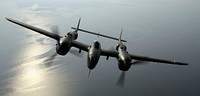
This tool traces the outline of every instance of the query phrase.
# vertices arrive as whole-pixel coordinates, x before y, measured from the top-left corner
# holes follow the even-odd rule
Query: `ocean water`
[[[144,96],[148,95],[153,96],[199,96],[200,82],[200,63],[199,65],[200,53],[199,51],[200,47],[200,18],[199,7],[200,1],[196,0],[140,0],[70,0],[56,0],[52,1],[46,0],[22,0],[18,1],[8,0],[0,0],[0,45],[0,95],[3,96],[93,96],[123,96]],[[55,55],[55,46],[56,42],[50,38],[44,36],[7,21],[4,17],[9,17],[34,26],[51,31],[50,26],[58,25],[61,36],[65,36],[72,26],[76,26],[79,18],[81,17],[81,28],[116,37],[119,37],[121,28],[124,28],[122,38],[129,41],[125,44],[128,48],[129,53],[158,58],[180,61],[189,63],[191,65],[185,66],[172,65],[166,64],[148,63],[133,66],[126,73],[124,87],[117,86],[117,82],[121,72],[118,68],[116,58],[110,58],[107,61],[105,57],[101,57],[98,64],[88,78],[87,57],[87,53],[82,51],[81,56],[76,56],[70,53],[64,56]],[[104,49],[108,49],[117,45],[116,41],[79,32],[78,41],[89,45],[95,40],[99,41]],[[78,49],[73,48],[71,49],[78,53]]]

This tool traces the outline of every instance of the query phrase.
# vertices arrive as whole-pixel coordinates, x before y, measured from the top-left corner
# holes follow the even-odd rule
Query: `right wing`
[[[179,62],[168,60],[160,59],[148,57],[135,55],[130,54],[132,60],[133,59],[143,61],[157,62],[160,63],[175,64],[178,65],[188,65],[188,63]]]
[[[142,61],[156,62],[161,63],[173,64],[180,65],[188,65],[188,63],[179,62],[168,60],[154,58],[148,57],[143,56],[135,55],[130,54],[131,59]],[[112,50],[108,50],[102,49],[101,52],[101,56],[113,57],[117,58],[119,53],[117,52],[119,51]],[[89,45],[79,42],[74,40],[73,42],[72,40],[72,46],[77,48],[81,50],[83,50],[87,52],[88,52]]]
[[[44,35],[54,39],[57,40],[58,40],[62,37],[60,35],[52,33],[42,29],[29,25],[16,20],[10,18],[6,18],[7,20],[11,22],[21,26],[29,29]]]

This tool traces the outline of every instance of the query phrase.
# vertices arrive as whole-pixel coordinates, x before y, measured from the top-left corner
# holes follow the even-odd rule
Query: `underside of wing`
[[[188,63],[178,62],[170,60],[159,59],[155,58],[148,57],[135,55],[130,55],[132,59],[143,61],[157,62],[160,63],[175,64],[178,65],[188,65]]]
[[[111,50],[107,50],[103,49],[102,48],[101,53],[102,56],[115,57],[117,58],[118,56],[118,51]]]
[[[81,50],[83,50],[87,52],[88,52],[89,45],[87,45],[83,43],[76,41],[72,41],[72,47],[75,47]]]
[[[58,40],[62,37],[60,35],[52,33],[42,29],[29,25],[24,23],[10,18],[6,18],[7,20],[11,22],[21,26],[29,29],[39,33],[47,36],[56,40]]]

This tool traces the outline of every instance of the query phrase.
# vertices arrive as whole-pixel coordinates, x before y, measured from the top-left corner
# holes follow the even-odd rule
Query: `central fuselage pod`
[[[91,70],[95,68],[98,62],[100,57],[101,47],[100,43],[98,41],[94,41],[94,43],[90,46],[89,47],[88,54],[87,65],[88,63],[88,68]]]
[[[119,52],[118,57],[118,68],[123,71],[128,71],[130,69],[131,65],[131,58],[127,51],[126,46],[124,45],[121,45],[117,46],[117,51]]]
[[[56,52],[60,55],[66,55],[69,51],[72,45],[71,45],[73,40],[76,40],[78,36],[77,32],[73,31],[75,32],[70,32],[66,34],[68,35],[62,38],[61,37],[59,41],[57,41],[56,48]]]

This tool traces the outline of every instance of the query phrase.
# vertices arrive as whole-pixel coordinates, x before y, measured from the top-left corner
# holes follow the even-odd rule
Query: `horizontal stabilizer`
[[[105,35],[98,33],[89,31],[82,29],[79,28],[78,30],[82,32],[89,33],[94,35],[101,36],[107,38],[113,39],[116,40],[120,40],[118,38],[113,37]],[[123,42],[128,42],[125,40],[121,40]],[[77,29],[75,27],[71,27],[73,29]]]

